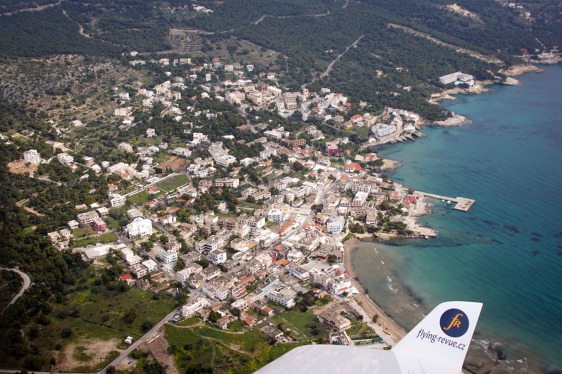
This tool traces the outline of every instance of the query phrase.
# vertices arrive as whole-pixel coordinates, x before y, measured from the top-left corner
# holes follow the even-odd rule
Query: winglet
[[[418,372],[431,373],[460,373],[469,346],[482,308],[482,303],[454,301],[440,304],[399,342],[392,350],[399,364],[402,373]]]

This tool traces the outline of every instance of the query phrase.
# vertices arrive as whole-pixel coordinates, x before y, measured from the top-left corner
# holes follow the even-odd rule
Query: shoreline
[[[510,359],[509,361],[496,359],[498,355],[503,352],[502,340],[495,340],[496,336],[492,335],[492,341],[488,334],[485,338],[478,336],[474,336],[470,351],[465,361],[465,367],[472,373],[481,373],[498,370],[509,370],[513,372],[544,372],[545,368],[541,366],[540,362],[534,362],[531,356],[523,357],[523,361]],[[377,304],[369,294],[370,287],[367,281],[368,291],[361,285],[353,268],[351,258],[354,251],[363,243],[371,241],[373,246],[377,246],[377,242],[385,243],[376,237],[363,235],[344,243],[344,263],[353,285],[361,294],[356,296],[357,301],[361,297],[363,307],[369,316],[379,314],[378,323],[397,343],[407,332]],[[520,65],[511,67],[504,73],[509,77],[516,76],[532,72],[539,73],[544,70],[534,65]],[[447,124],[431,123],[423,125],[457,126],[472,122],[465,117],[459,118],[455,115]],[[518,81],[514,79],[502,84],[508,85],[519,85]],[[512,349],[507,348],[511,356],[514,352],[518,353],[518,346]],[[395,311],[393,306],[386,306],[389,312]],[[469,93],[465,91],[450,94]],[[403,312],[396,308],[396,313]],[[416,222],[418,217],[412,217]],[[398,238],[391,236],[390,240]],[[485,82],[489,84],[494,84],[494,82]],[[423,214],[432,214],[427,211]],[[449,95],[449,91],[444,93]],[[528,355],[529,351],[524,353]],[[412,293],[411,297],[415,297]]]
[[[351,253],[355,248],[356,242],[362,240],[354,238],[345,242],[344,245],[344,253],[343,255],[345,268],[351,280],[353,287],[357,288],[358,294],[353,296],[354,298],[370,319],[372,320],[375,315],[378,315],[376,324],[379,326],[382,332],[391,338],[392,342],[390,345],[394,345],[400,341],[406,334],[406,331],[377,304],[374,301],[365,291],[365,290],[358,280],[351,263]]]
[[[362,293],[353,297],[369,317],[375,314],[379,315],[377,324],[383,332],[384,336],[375,330],[383,338],[390,337],[395,345],[423,319],[432,308],[425,303],[424,298],[415,294],[411,288],[404,282],[394,266],[392,257],[384,253],[387,249],[380,249],[376,244],[385,245],[365,236],[364,240],[358,239],[353,239],[344,243],[344,261],[348,274],[351,278],[353,285]],[[478,332],[473,337],[463,365],[463,373],[482,374],[494,372],[526,373],[544,373],[543,368],[534,364],[533,356],[528,354],[523,355],[517,352],[517,348],[509,347],[506,341],[495,335],[484,335]],[[377,272],[379,280],[355,279],[357,274],[353,271],[351,257],[357,250],[364,251],[367,246],[377,253],[373,257],[373,271]],[[380,293],[389,293],[383,289],[390,287],[390,296],[384,310],[370,295]],[[497,360],[498,355],[507,353],[509,360]],[[365,288],[360,284],[366,281],[369,291],[365,294]],[[380,297],[386,300],[387,296]]]

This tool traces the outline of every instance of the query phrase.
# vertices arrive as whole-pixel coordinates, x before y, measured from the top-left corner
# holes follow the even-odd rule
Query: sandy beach
[[[385,334],[389,335],[395,343],[401,340],[406,334],[405,330],[401,327],[385,313],[383,309],[374,302],[371,298],[367,296],[365,291],[361,285],[356,279],[351,262],[351,251],[352,251],[357,240],[348,240],[344,245],[344,263],[346,270],[352,281],[353,285],[359,292],[359,294],[354,296],[355,299],[365,312],[371,319],[376,315],[378,315],[377,324]]]

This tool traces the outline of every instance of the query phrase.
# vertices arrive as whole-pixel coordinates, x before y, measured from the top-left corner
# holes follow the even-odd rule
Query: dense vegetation
[[[441,117],[441,108],[427,104],[427,98],[440,88],[436,78],[459,69],[485,79],[489,70],[496,72],[501,66],[458,51],[453,46],[461,47],[511,64],[516,61],[512,56],[526,49],[534,53],[535,49],[544,50],[562,44],[561,4],[549,1],[523,1],[521,10],[508,6],[508,2],[481,0],[459,0],[457,4],[473,13],[474,17],[462,16],[447,9],[448,0],[413,0],[406,2],[390,0],[342,1],[313,0],[304,2],[296,0],[234,0],[220,3],[207,0],[199,3],[214,11],[210,14],[194,12],[193,4],[182,1],[104,0],[68,0],[35,12],[19,12],[0,16],[0,50],[10,56],[42,56],[60,53],[73,53],[91,55],[115,55],[120,51],[165,51],[171,49],[168,34],[170,28],[194,28],[212,32],[198,48],[211,56],[228,37],[245,40],[281,53],[276,65],[281,68],[280,84],[295,89],[307,83],[313,88],[327,86],[351,96],[354,101],[367,100],[375,110],[391,105],[416,110],[432,120]],[[33,7],[27,0],[20,0],[0,11],[6,12]],[[320,75],[342,52],[346,52],[330,74],[318,81]],[[388,25],[403,26],[421,34],[416,35],[395,29]],[[423,35],[430,36],[450,45],[445,47],[427,39]],[[362,36],[356,48],[346,49]],[[47,0],[37,5],[54,4]],[[532,17],[523,15],[528,10]]]

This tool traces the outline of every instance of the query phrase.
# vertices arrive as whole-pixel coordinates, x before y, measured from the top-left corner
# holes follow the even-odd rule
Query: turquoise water
[[[415,142],[387,146],[379,152],[383,157],[402,161],[403,165],[388,176],[414,189],[453,197],[460,196],[476,199],[476,203],[468,213],[454,211],[440,201],[433,200],[435,214],[422,219],[422,223],[439,230],[439,238],[430,240],[411,240],[376,247],[391,253],[402,280],[428,309],[445,300],[471,300],[485,303],[477,330],[483,335],[528,353],[547,367],[562,367],[562,66],[549,66],[543,74],[532,73],[518,78],[524,83],[521,87],[494,86],[492,92],[477,96],[459,96],[457,101],[443,103],[447,108],[472,120],[470,125],[451,128],[431,127],[422,129],[428,136]],[[385,287],[376,290],[384,305]]]

